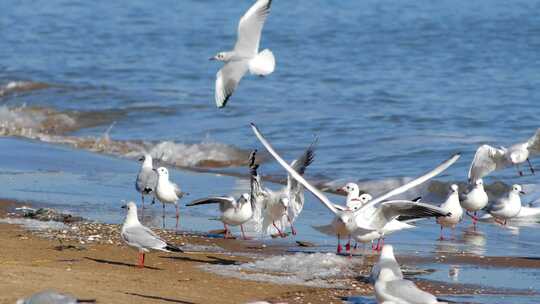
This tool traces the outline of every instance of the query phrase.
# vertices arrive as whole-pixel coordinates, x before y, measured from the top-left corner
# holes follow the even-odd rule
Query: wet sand
[[[67,229],[55,231],[29,231],[18,225],[10,224],[0,224],[0,255],[2,259],[0,263],[0,302],[13,303],[17,298],[46,289],[53,289],[71,293],[83,298],[95,298],[101,303],[244,303],[257,300],[294,303],[341,303],[342,297],[372,294],[372,287],[364,280],[377,256],[369,255],[354,269],[358,276],[344,280],[346,288],[317,288],[250,281],[221,276],[201,269],[203,265],[228,265],[252,260],[255,253],[259,257],[286,253],[288,247],[278,246],[263,246],[261,242],[255,241],[227,240],[196,235],[177,234],[171,231],[157,231],[168,241],[189,248],[221,248],[220,252],[190,251],[179,254],[155,252],[146,255],[146,268],[136,268],[137,254],[119,240],[119,225],[82,222],[69,225]],[[534,259],[461,256],[422,258],[416,257],[398,256],[400,262],[409,265],[416,265],[435,262],[444,263],[460,262],[469,264],[508,267],[521,267],[540,268],[540,262]],[[530,291],[516,291],[485,288],[479,285],[453,284],[424,280],[416,280],[421,287],[438,295],[469,294],[517,294],[530,295]],[[0,219],[8,216],[7,210],[12,210],[19,203],[12,201],[1,201]]]

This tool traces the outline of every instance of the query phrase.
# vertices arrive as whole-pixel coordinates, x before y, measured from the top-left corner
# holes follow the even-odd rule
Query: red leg
[[[144,268],[145,260],[145,254],[143,251],[142,256],[142,268]]]
[[[291,226],[291,231],[293,235],[296,235],[296,231],[290,218],[288,214],[287,217],[287,218]]]
[[[275,221],[273,221],[273,225],[276,229],[281,237],[286,237],[286,235],[279,229],[275,223]]]
[[[243,230],[243,225],[240,225],[242,236],[242,237],[244,240],[248,240],[248,239],[245,235],[244,228]]]
[[[140,252],[138,254],[138,267],[140,268],[144,268],[144,253]]]

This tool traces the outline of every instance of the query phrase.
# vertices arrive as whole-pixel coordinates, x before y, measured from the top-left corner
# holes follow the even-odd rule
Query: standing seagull
[[[157,171],[158,176],[158,180],[156,188],[155,195],[159,201],[163,204],[163,211],[162,215],[163,223],[163,229],[165,226],[165,204],[174,204],[176,208],[176,230],[178,230],[179,224],[179,212],[178,201],[183,197],[185,193],[181,191],[178,185],[170,181],[169,180],[169,172],[165,167],[161,167],[153,170]]]
[[[193,206],[207,204],[219,204],[219,208],[221,213],[220,220],[223,222],[225,230],[224,238],[232,237],[229,229],[227,225],[240,226],[243,239],[247,239],[244,232],[243,225],[252,218],[254,211],[254,204],[251,202],[249,193],[244,193],[237,199],[230,196],[222,196],[210,197],[196,200],[185,206]]]
[[[402,193],[410,189],[423,183],[444,171],[458,159],[460,155],[456,154],[432,170],[425,174],[372,200],[356,211],[346,210],[341,210],[333,203],[319,190],[310,184],[297,172],[288,164],[284,161],[260,132],[254,124],[250,124],[254,133],[266,149],[291,176],[300,183],[326,206],[335,216],[332,225],[337,234],[338,240],[338,252],[341,252],[340,239],[340,235],[348,235],[350,244],[350,238],[357,233],[366,233],[374,231],[378,232],[383,236],[386,231],[387,225],[399,216],[412,216],[416,218],[435,216],[448,216],[450,214],[437,207],[427,204],[406,200],[384,201],[389,198]]]
[[[520,195],[525,194],[522,190],[522,188],[520,185],[514,184],[508,194],[500,198],[492,204],[487,207],[487,211],[493,216],[496,222],[502,225],[506,225],[507,220],[514,217],[518,215],[522,207]]]
[[[252,190],[255,201],[254,203],[261,207],[262,225],[264,232],[272,235],[275,228],[280,237],[286,237],[285,231],[286,227],[290,225],[292,234],[296,236],[296,231],[294,228],[293,223],[303,209],[304,201],[304,187],[291,176],[287,175],[287,185],[278,191],[274,191],[263,186],[261,178],[257,171],[258,165],[252,164],[251,169]],[[291,164],[299,174],[303,175],[308,166],[313,162],[316,139],[304,152],[298,159],[294,160]],[[255,157],[255,150],[251,157]]]
[[[474,229],[476,229],[478,219],[477,215],[477,211],[483,209],[488,203],[488,196],[484,188],[482,179],[477,179],[472,187],[465,191],[460,195],[460,202],[462,207],[467,211],[466,214],[472,218]],[[474,214],[470,214],[469,212],[474,212]]]
[[[183,252],[180,248],[168,243],[162,239],[151,230],[140,223],[137,216],[137,208],[134,202],[130,202],[122,207],[123,208],[127,208],[127,215],[121,229],[121,239],[128,245],[139,250],[138,266],[144,269],[145,253],[150,251],[152,249],[167,252]]]
[[[451,213],[451,216],[439,217],[436,218],[437,223],[440,224],[441,228],[440,240],[444,240],[443,231],[443,227],[452,227],[452,239],[453,237],[453,232],[457,223],[461,221],[463,215],[463,211],[461,205],[460,206],[458,187],[455,183],[450,186],[450,191],[446,200],[440,207],[447,212]]]
[[[403,274],[397,261],[394,255],[393,245],[384,245],[381,252],[378,262],[373,265],[370,276],[370,282],[376,282],[382,269],[386,268],[391,269],[397,279],[403,279]]]
[[[527,162],[531,172],[534,176],[535,172],[534,169],[529,159],[529,156],[540,154],[540,127],[533,136],[527,141],[523,143],[514,144],[508,148],[503,147],[497,148],[487,145],[483,145],[478,148],[470,167],[468,176],[469,181],[473,182],[487,175],[493,171],[503,169],[510,166],[516,166],[519,175],[522,176],[523,174],[519,167],[520,163]]]
[[[258,52],[262,29],[265,21],[270,11],[271,0],[258,0],[252,6],[244,15],[240,20],[238,27],[238,35],[236,43],[232,51],[224,52],[220,52],[209,60],[225,61],[225,64],[216,75],[215,90],[215,101],[218,108],[224,107],[243,76],[249,70],[251,74],[262,76],[266,76],[272,73],[275,67],[275,59],[272,52],[268,49]]]
[[[156,172],[153,169],[152,158],[150,154],[146,154],[139,159],[142,164],[136,179],[135,186],[136,190],[141,194],[142,207],[141,208],[141,219],[144,214],[144,196],[154,194],[156,186],[158,177]],[[151,201],[154,202],[154,199]]]

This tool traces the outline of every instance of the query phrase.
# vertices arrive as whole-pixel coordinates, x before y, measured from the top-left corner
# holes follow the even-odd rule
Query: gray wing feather
[[[122,236],[126,242],[138,246],[146,248],[150,248],[160,250],[164,250],[167,244],[161,238],[148,228],[141,225],[127,228],[122,232]]]
[[[528,140],[527,145],[528,148],[530,153],[533,154],[539,154],[540,152],[540,128],[538,128],[534,135]]]
[[[239,60],[237,61],[232,61],[228,62],[218,71],[216,75],[215,90],[215,98],[216,106],[220,108],[225,106],[231,96],[237,87],[241,79],[248,70],[248,65],[247,61],[243,60]]]
[[[505,168],[509,165],[506,159],[504,150],[495,148],[491,146],[487,145],[483,145],[478,148],[476,152],[473,160],[469,169],[468,177],[469,181],[473,182],[487,175],[493,171]]]
[[[238,25],[238,34],[237,41],[233,50],[240,55],[245,56],[252,56],[256,55],[259,48],[261,34],[264,23],[270,11],[271,4],[272,0],[258,0],[241,18]]]
[[[138,192],[142,192],[144,191],[148,193],[153,192],[155,189],[157,182],[157,174],[155,171],[148,169],[144,168],[146,169],[141,169],[138,174],[135,185]]]
[[[426,304],[437,303],[437,300],[435,296],[418,288],[412,281],[406,280],[394,280],[386,283],[385,291],[389,294],[395,297],[403,300],[408,303],[413,304]]]
[[[227,196],[221,196],[217,197],[211,197],[195,200],[185,206],[191,206],[207,204],[219,204],[220,210],[222,212],[232,207],[232,203],[234,200],[234,198]]]
[[[388,221],[392,220],[399,216],[405,216],[408,218],[412,217],[415,218],[432,217],[447,216],[451,214],[439,207],[424,203],[404,200],[395,200],[382,203],[380,208],[381,212],[377,212],[378,216],[382,216]]]

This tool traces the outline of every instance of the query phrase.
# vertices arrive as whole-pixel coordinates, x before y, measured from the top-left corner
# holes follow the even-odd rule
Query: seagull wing
[[[137,177],[136,182],[136,187],[137,191],[142,192],[153,192],[155,189],[157,182],[157,173],[151,169],[150,169],[145,168],[141,169]]]
[[[211,197],[203,198],[195,200],[185,206],[191,207],[189,206],[192,206],[208,204],[219,204],[220,207],[220,211],[223,212],[228,209],[232,207],[235,200],[233,197],[227,196],[218,196],[214,197]]]
[[[220,69],[216,75],[215,90],[215,101],[218,108],[224,107],[233,93],[241,79],[248,70],[248,66],[247,61],[243,60],[239,60],[237,61],[232,61],[228,62]]]
[[[403,301],[403,303],[438,303],[435,296],[418,288],[412,281],[406,280],[394,280],[392,281],[386,282],[385,292],[392,297]]]
[[[299,215],[303,208],[304,202],[304,187],[299,183],[288,173],[287,180],[287,184],[286,188],[289,195],[290,201],[290,205],[287,210],[289,217],[292,221]],[[291,163],[292,168],[297,172],[302,175],[304,174],[307,167],[313,162],[314,158],[314,151],[317,138],[306,150],[300,157]]]
[[[474,157],[469,170],[468,177],[469,181],[473,182],[487,175],[495,170],[502,169],[509,165],[509,163],[505,156],[505,151],[502,149],[498,149],[488,145],[481,145],[477,150]]]
[[[238,34],[237,41],[234,48],[234,52],[238,55],[250,58],[256,55],[258,51],[262,29],[265,21],[270,11],[271,0],[257,0],[252,6],[242,17],[238,25]]]
[[[122,231],[122,237],[128,244],[132,244],[138,247],[149,248],[151,249],[162,250],[167,246],[166,242],[157,235],[147,227],[140,225],[132,226],[127,228]]]
[[[173,183],[174,188],[175,192],[175,193],[180,200],[186,193],[182,191],[181,191],[180,187],[176,184]]]
[[[257,137],[268,151],[278,162],[281,166],[285,168],[288,173],[295,179],[303,185],[309,191],[315,196],[331,211],[335,214],[338,212],[333,203],[319,190],[310,184],[297,172],[286,162],[281,157],[273,148],[260,132],[256,126],[252,122],[251,126],[253,131]]]
[[[370,201],[361,208],[355,212],[359,212],[364,208],[373,206],[391,197],[405,192],[423,183],[441,173],[457,161],[460,157],[460,153],[456,153],[432,170],[421,176],[407,183],[384,194]]]
[[[381,204],[380,209],[385,218],[389,221],[399,216],[404,216],[410,218],[436,217],[443,216],[449,216],[450,213],[439,207],[424,203],[405,200],[397,200],[393,201],[388,201]]]
[[[527,145],[528,149],[531,154],[539,154],[540,152],[540,127],[533,136],[528,140]]]

